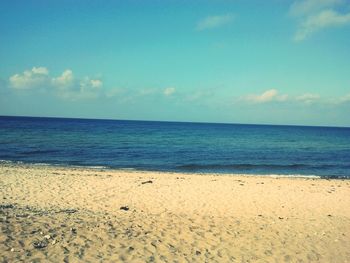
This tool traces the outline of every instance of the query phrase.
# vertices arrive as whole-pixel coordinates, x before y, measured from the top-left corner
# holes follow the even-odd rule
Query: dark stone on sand
[[[120,210],[128,211],[129,209],[129,207],[127,206],[122,206],[121,205]]]
[[[157,242],[156,241],[152,241],[151,244],[152,246],[156,248],[157,246]]]
[[[47,247],[48,243],[49,242],[45,239],[46,240],[38,241],[33,242],[33,247],[37,249],[41,249]]]
[[[129,251],[133,251],[135,249],[133,247],[129,247]]]
[[[76,209],[63,209],[61,210],[60,211],[60,212],[65,213],[66,213],[70,214],[75,213],[79,211]]]
[[[21,240],[18,241],[18,242],[21,247],[23,248],[25,245],[23,241]]]
[[[145,184],[152,183],[154,182],[152,180],[148,180],[148,181],[141,182],[141,184]]]
[[[196,253],[196,255],[201,255],[201,252],[197,250]]]
[[[326,215],[329,217],[332,217],[332,215],[330,214]]]
[[[14,205],[10,204],[0,204],[0,209],[10,209],[14,208]]]
[[[75,228],[71,228],[71,231],[73,234],[77,234],[77,229]]]

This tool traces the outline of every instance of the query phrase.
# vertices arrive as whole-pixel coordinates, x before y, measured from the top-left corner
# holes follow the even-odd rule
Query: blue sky
[[[321,0],[219,1],[37,1],[12,1],[0,1],[0,115],[51,116],[98,118],[218,122],[350,126],[350,0]]]

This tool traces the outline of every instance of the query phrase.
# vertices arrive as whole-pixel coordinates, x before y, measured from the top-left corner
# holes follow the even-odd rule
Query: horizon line
[[[350,128],[350,126],[336,126],[314,125],[310,125],[288,124],[282,124],[260,123],[245,123],[223,122],[215,122],[193,121],[186,121],[164,120],[151,120],[147,119],[143,120],[139,119],[123,119],[105,118],[101,118],[79,117],[73,117],[51,116],[35,116],[15,115],[0,115],[0,118],[4,117],[25,118],[31,118],[64,119],[89,120],[122,121],[148,122],[155,122],[178,123],[183,123],[206,124],[212,124],[235,125],[241,125],[264,126],[281,126],[294,127],[298,127],[333,128],[343,128],[347,129]]]

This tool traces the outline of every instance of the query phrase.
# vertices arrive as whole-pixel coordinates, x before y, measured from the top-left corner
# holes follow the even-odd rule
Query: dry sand
[[[149,172],[98,170],[78,168],[1,164],[0,169],[0,262],[7,262],[220,262],[350,262],[350,180],[257,177],[237,175],[207,175]],[[126,206],[128,210],[119,209]]]

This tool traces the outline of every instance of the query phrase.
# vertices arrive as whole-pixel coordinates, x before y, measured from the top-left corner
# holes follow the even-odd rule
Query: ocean
[[[55,118],[14,117],[0,117],[0,162],[20,162],[41,165],[64,165],[98,167],[102,168],[146,170],[179,172],[247,174],[264,175],[311,176],[333,178],[350,178],[350,128],[264,125],[197,123],[142,121]]]

